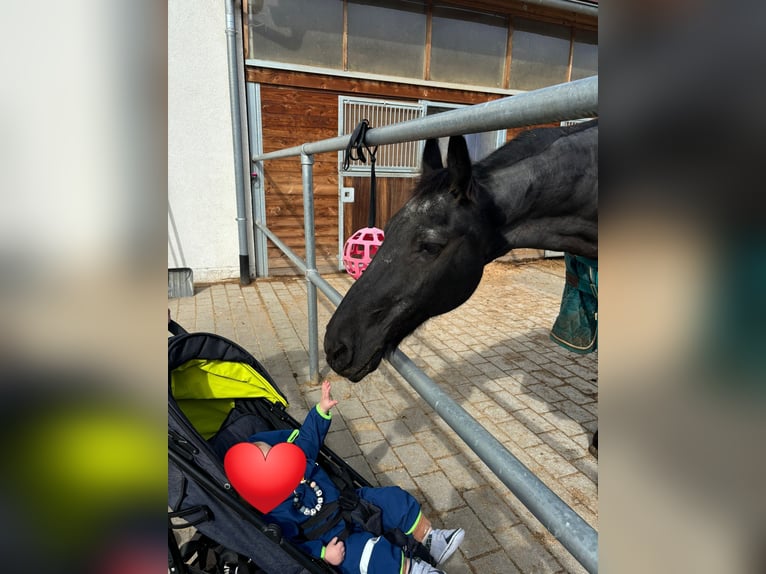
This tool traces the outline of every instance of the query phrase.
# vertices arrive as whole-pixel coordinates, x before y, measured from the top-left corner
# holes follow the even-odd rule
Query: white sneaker
[[[444,562],[455,552],[462,542],[466,532],[461,528],[452,530],[432,529],[429,533],[423,543],[438,565]]]
[[[409,570],[409,574],[445,574],[443,571],[439,570],[432,566],[427,562],[422,561],[417,558],[413,558],[415,559],[411,559]]]

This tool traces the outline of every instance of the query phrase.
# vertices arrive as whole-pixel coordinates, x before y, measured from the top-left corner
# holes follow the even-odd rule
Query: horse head
[[[472,167],[465,139],[459,136],[449,139],[447,167],[443,166],[436,140],[427,140],[424,151],[422,174],[413,196],[390,220],[385,229],[385,239],[368,267],[347,293],[328,324],[324,341],[327,362],[334,371],[355,382],[376,369],[385,355],[394,350],[403,339],[429,318],[452,310],[467,300],[479,284],[491,242],[492,227],[487,220],[493,211],[472,176]]]

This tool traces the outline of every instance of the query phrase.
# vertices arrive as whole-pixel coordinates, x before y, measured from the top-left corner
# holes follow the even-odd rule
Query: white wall
[[[207,282],[239,277],[239,248],[236,219],[236,199],[228,73],[225,0],[199,0],[192,2],[181,0],[168,0],[168,268],[189,267],[193,270],[195,282]],[[249,186],[244,189],[249,197]]]

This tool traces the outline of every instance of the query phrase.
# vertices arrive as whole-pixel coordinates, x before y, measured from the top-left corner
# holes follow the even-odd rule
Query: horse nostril
[[[353,351],[351,346],[340,340],[333,342],[327,341],[325,352],[328,364],[335,370],[339,371],[343,369],[351,363],[353,356]]]

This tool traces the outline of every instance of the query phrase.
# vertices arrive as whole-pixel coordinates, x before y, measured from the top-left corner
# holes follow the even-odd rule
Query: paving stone
[[[526,449],[526,452],[540,464],[546,468],[552,475],[558,478],[576,473],[577,469],[563,457],[546,444],[543,444]]]
[[[573,402],[578,405],[582,405],[593,402],[594,399],[592,395],[586,395],[581,392],[576,388],[567,385],[559,388],[559,393],[563,395],[567,398]]]
[[[594,509],[597,509],[598,501],[598,491],[595,483],[581,474],[578,473],[560,478],[560,482],[572,495],[573,500],[577,503],[586,506],[592,514]]]
[[[598,463],[597,459],[588,453],[588,455],[572,462],[572,463],[583,475],[587,477],[596,484],[598,484]]]
[[[392,446],[397,446],[414,442],[418,442],[416,438],[404,422],[400,419],[378,423],[378,427],[383,434],[387,442]]]
[[[530,409],[525,409],[514,412],[513,417],[523,424],[532,432],[537,433],[546,432],[557,428],[546,419],[551,416],[551,412],[545,413],[545,418]]]
[[[471,562],[477,572],[484,574],[515,574],[520,572],[513,563],[504,551],[492,553],[488,555],[477,558]]]
[[[523,524],[519,524],[497,533],[496,537],[508,555],[521,572],[552,573],[560,572],[562,567],[553,556],[541,543],[539,537]]]
[[[543,414],[552,411],[555,407],[538,395],[532,392],[529,392],[518,395],[517,398],[524,403],[537,414]]]
[[[355,419],[347,422],[348,429],[349,429],[356,442],[360,445],[371,442],[375,442],[383,440],[383,436],[376,424],[369,418],[367,419]]]
[[[421,445],[417,443],[408,444],[394,447],[394,451],[399,459],[408,470],[413,477],[424,474],[433,472],[439,468],[435,462]]]
[[[587,453],[588,444],[579,444],[557,429],[546,433],[542,433],[538,435],[543,441],[551,447],[559,454],[567,460],[573,461],[582,457]],[[583,438],[586,435],[578,435]]]
[[[424,498],[417,485],[404,467],[400,467],[376,474],[377,479],[380,486],[398,486],[411,494],[417,499],[422,502]]]
[[[595,383],[578,376],[568,377],[563,379],[564,383],[575,388],[585,395],[595,399],[598,395],[598,387]]]
[[[431,426],[430,420],[424,409],[419,407],[411,407],[400,412],[400,419],[410,430],[413,434]],[[421,407],[428,407],[424,403]]]
[[[567,397],[564,386],[557,390],[545,383],[533,385],[527,387],[527,390],[538,396],[549,404],[564,400]],[[535,372],[539,373],[540,371]]]
[[[364,456],[360,454],[360,455],[349,457],[345,459],[347,464],[348,464],[368,481],[372,486],[380,486],[374,473],[371,469]]]
[[[437,429],[430,429],[425,431],[420,432],[413,436],[416,442],[433,458],[438,460],[444,457],[454,455],[456,451],[455,442]]]
[[[418,486],[424,497],[435,511],[441,513],[465,505],[465,501],[460,496],[458,492],[443,472],[439,471],[432,474],[413,476],[413,479]]]
[[[471,469],[465,457],[458,455],[441,458],[436,461],[438,465],[442,470],[456,489],[461,492],[475,488],[485,483],[480,475]]]
[[[495,489],[486,485],[469,491],[461,493],[468,505],[479,518],[483,525],[493,532],[504,529],[519,523],[520,519],[516,515],[500,496]]]
[[[359,455],[361,451],[350,431],[346,430],[331,430],[326,437],[326,444],[335,452],[340,456],[344,458]]]
[[[550,431],[557,428],[569,436],[578,435],[582,433],[584,429],[583,423],[574,419],[569,417],[570,408],[566,408],[566,412],[560,412],[558,411],[546,413],[543,415],[546,420],[551,423]],[[590,420],[593,420],[592,416],[589,412]]]
[[[360,445],[362,452],[371,468],[376,474],[402,467],[403,465],[390,446],[385,440]]]
[[[384,399],[378,399],[364,402],[365,408],[372,418],[378,423],[388,421],[396,420],[398,417],[397,413],[392,408],[390,403]]]
[[[500,549],[500,545],[493,535],[482,523],[472,509],[465,506],[442,514],[445,523],[445,527],[452,528],[462,527],[466,533],[464,540],[460,547],[460,551],[469,561],[474,557],[483,555]]]
[[[359,399],[354,397],[352,398],[345,399],[336,406],[337,410],[342,413],[343,417],[348,421],[361,418],[368,418],[369,414]]]
[[[515,419],[510,419],[504,423],[503,429],[506,435],[515,443],[524,448],[541,444],[543,441],[537,434],[529,430],[527,426]]]

